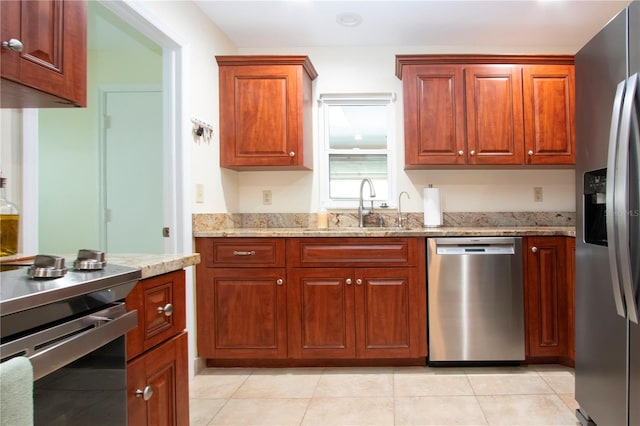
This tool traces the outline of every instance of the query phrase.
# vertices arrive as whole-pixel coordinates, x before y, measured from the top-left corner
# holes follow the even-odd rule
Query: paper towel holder
[[[430,228],[439,227],[443,225],[443,221],[441,204],[440,193],[439,189],[433,188],[433,184],[428,184],[427,188],[424,189],[424,218],[423,227]]]

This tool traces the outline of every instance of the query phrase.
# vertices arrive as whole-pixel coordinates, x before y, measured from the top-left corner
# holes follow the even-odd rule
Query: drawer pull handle
[[[143,390],[139,389],[135,390],[136,397],[140,398],[142,396],[143,400],[148,401],[153,395],[153,391],[154,393],[152,386],[148,385]]]
[[[276,283],[280,286],[283,285],[284,282],[283,279],[277,279]]]
[[[169,303],[170,304],[166,304],[164,307],[160,306],[157,309],[157,313],[160,314],[164,313],[165,316],[171,316],[173,313],[173,305]]]
[[[256,254],[256,252],[252,250],[253,251],[234,251],[233,254],[235,256],[252,256]]]

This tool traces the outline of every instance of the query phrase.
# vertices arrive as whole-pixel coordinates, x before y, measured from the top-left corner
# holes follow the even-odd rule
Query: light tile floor
[[[432,368],[427,367],[254,369],[206,369],[194,378],[190,385],[190,426],[219,425],[339,425],[343,426],[354,425],[467,425],[471,426],[492,425],[524,426],[579,425],[574,414],[577,404],[574,399],[574,374],[572,369],[556,365],[505,367]]]

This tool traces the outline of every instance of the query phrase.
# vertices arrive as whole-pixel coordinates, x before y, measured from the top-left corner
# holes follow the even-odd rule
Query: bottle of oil
[[[6,199],[6,178],[0,177],[0,256],[6,256],[16,254],[18,251],[19,211],[16,205]]]

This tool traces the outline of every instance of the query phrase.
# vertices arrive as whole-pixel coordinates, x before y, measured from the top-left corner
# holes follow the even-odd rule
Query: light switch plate
[[[198,203],[204,203],[204,185],[202,184],[196,184],[195,187],[195,202]]]

